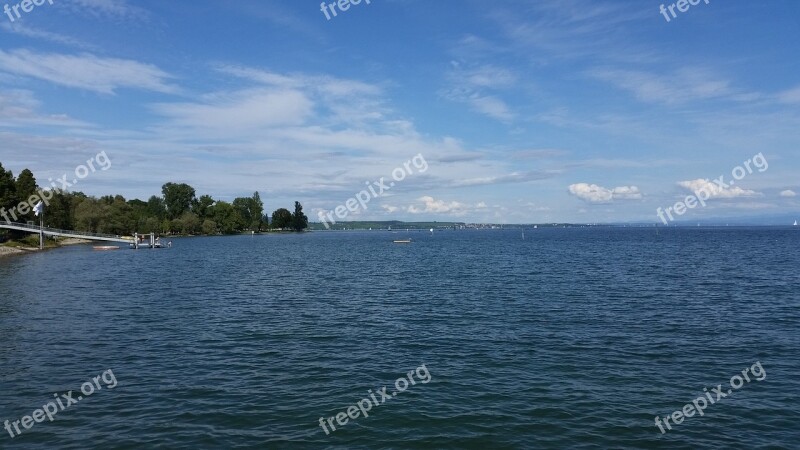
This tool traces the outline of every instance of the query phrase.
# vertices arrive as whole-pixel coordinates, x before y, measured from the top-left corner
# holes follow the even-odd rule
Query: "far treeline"
[[[234,234],[243,232],[282,231],[302,231],[308,228],[308,220],[299,202],[295,202],[293,213],[284,208],[277,209],[269,216],[264,213],[264,205],[257,191],[250,197],[235,198],[231,203],[214,199],[208,195],[196,196],[195,189],[188,184],[167,183],[162,186],[162,196],[153,195],[146,202],[138,199],[127,200],[121,195],[108,195],[97,198],[78,192],[68,192],[56,189],[49,192],[53,194],[44,210],[44,226],[53,228],[119,235],[130,235],[136,232],[141,233],[197,235]],[[4,214],[0,220],[19,222],[37,221],[27,200],[37,194],[40,189],[32,172],[26,168],[15,179],[11,171],[6,171],[0,162],[0,212]]]

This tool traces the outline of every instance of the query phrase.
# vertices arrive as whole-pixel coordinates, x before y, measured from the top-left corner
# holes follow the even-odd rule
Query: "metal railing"
[[[113,241],[113,242],[130,243],[134,242],[134,239],[130,239],[122,238],[116,235],[76,231],[72,230],[64,230],[45,227],[41,229],[39,226],[20,223],[4,222],[0,221],[0,228],[22,231],[28,231],[32,233],[37,233],[42,232],[46,235],[68,237],[90,240]]]

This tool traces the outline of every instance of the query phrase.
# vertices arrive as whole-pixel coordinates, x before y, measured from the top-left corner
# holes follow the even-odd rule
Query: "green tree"
[[[161,232],[167,234],[171,234],[172,232],[171,221],[165,218],[161,222],[160,229],[161,227]]]
[[[153,233],[161,233],[161,227],[159,219],[153,217],[149,217],[144,219],[143,223],[140,226],[142,231],[136,230],[136,232],[141,232],[142,234]]]
[[[171,219],[177,218],[190,210],[192,204],[195,200],[195,190],[187,184],[166,183],[162,187],[162,192],[167,211],[167,217]]]
[[[244,229],[249,227],[252,222],[253,224],[253,218],[251,210],[251,203],[252,203],[250,198],[238,197],[240,198],[235,198],[232,204],[233,207],[241,221],[238,228]]]
[[[251,206],[250,208],[253,219],[253,223],[251,224],[251,228],[260,233],[264,227],[264,206],[259,194],[256,190],[253,195],[251,199]]]
[[[234,200],[232,205],[242,219],[241,228],[244,229],[248,229],[260,232],[263,225],[263,203],[258,192],[255,192],[252,197],[241,197]]]
[[[294,214],[292,214],[291,222],[291,226],[294,231],[302,231],[308,227],[308,220],[307,216],[303,213],[302,206],[298,201],[296,201]]]
[[[241,219],[238,213],[230,203],[223,201],[217,201],[212,208],[212,214],[213,220],[217,225],[221,234],[232,234],[241,230]]]
[[[179,229],[182,234],[186,235],[190,235],[199,234],[201,227],[201,221],[195,213],[191,212],[185,212],[180,218],[181,226]]]
[[[0,212],[5,213],[8,218],[2,217],[2,220],[7,220],[12,221],[13,219],[8,213],[8,211],[17,206],[16,184],[12,171],[6,171],[0,162],[0,208],[4,208]]]
[[[284,208],[279,208],[273,212],[272,217],[272,228],[282,229],[289,228],[292,223],[292,216],[291,212]]]
[[[213,220],[207,219],[205,220],[204,220],[201,227],[202,231],[203,234],[208,235],[213,235],[217,234],[217,224]]]
[[[32,210],[33,206],[39,201],[32,198],[36,192],[37,186],[35,178],[32,172],[28,169],[24,169],[18,176],[16,182],[16,196],[17,203],[25,202],[32,209],[24,214],[18,214],[21,221],[34,220],[35,215]],[[29,200],[34,200],[32,204]]]
[[[99,200],[89,197],[82,200],[77,206],[75,210],[75,218],[78,231],[82,231],[96,233],[101,231],[101,227],[106,225],[107,219],[107,211],[108,205]]]
[[[199,199],[195,200],[192,205],[192,211],[202,220],[209,218],[211,213],[211,208],[215,202],[211,196],[207,195],[202,195]]]
[[[133,199],[126,202],[130,208],[130,212],[131,228],[124,234],[129,235],[135,232],[148,233],[152,231],[157,232],[151,229],[145,232],[146,222],[148,218],[147,211],[147,203],[138,199]]]
[[[106,197],[103,197],[107,213],[105,224],[101,225],[102,232],[118,235],[123,235],[132,234],[135,230],[137,224],[133,214],[133,207],[127,202],[123,196],[118,195],[111,198],[110,204],[107,202]]]
[[[74,211],[73,204],[75,196],[68,192],[55,189],[45,195],[52,195],[44,217],[45,222],[45,226],[59,229],[72,230],[76,229],[74,221]]]
[[[154,217],[160,220],[166,219],[166,205],[163,198],[153,195],[148,199],[147,204],[147,215],[150,217]]]

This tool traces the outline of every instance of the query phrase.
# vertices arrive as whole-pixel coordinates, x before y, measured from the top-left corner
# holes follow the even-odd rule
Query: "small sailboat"
[[[798,226],[798,224],[797,220],[795,220],[793,226]]]
[[[412,242],[410,238],[406,239],[400,240],[393,240],[393,243],[402,244],[407,244]]]
[[[525,240],[524,228],[522,228],[522,240]]]

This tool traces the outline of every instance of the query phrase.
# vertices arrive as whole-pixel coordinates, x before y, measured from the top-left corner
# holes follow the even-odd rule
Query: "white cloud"
[[[471,206],[457,201],[452,201],[448,202],[443,200],[437,200],[430,196],[424,196],[417,199],[418,202],[422,202],[422,205],[409,205],[406,209],[406,211],[412,214],[418,214],[429,213],[440,214],[463,215],[467,213],[471,208]]]
[[[780,196],[783,197],[789,198],[794,197],[797,195],[794,191],[790,190],[785,190],[781,192],[780,191]]]
[[[629,91],[642,101],[647,102],[671,104],[682,103],[695,100],[703,100],[726,97],[736,95],[735,99],[746,100],[751,98],[731,89],[727,80],[719,79],[713,74],[701,69],[682,69],[666,75],[638,71],[609,69],[596,69],[589,72],[590,76],[607,82],[621,89]]]
[[[512,88],[517,82],[517,76],[509,70],[488,65],[481,66],[469,69],[463,68],[461,63],[454,61],[450,64],[454,68],[448,73],[447,77],[450,87],[442,91],[442,96],[450,100],[469,104],[472,110],[501,121],[511,121],[515,115],[505,101],[494,95],[486,93],[485,91]]]
[[[37,125],[44,125],[49,127],[56,126],[66,127],[69,126],[87,126],[88,124],[82,122],[74,119],[64,114],[44,114],[40,113],[41,103],[32,92],[25,90],[8,90],[4,91],[0,91],[0,128],[9,127]],[[4,140],[4,144],[8,144],[8,140]]]
[[[729,186],[723,187],[707,179],[695,179],[697,180],[682,181],[678,182],[678,185],[692,192],[697,192],[703,190],[709,194],[709,198],[723,198],[728,199],[746,197],[753,197],[761,195],[755,191],[742,188],[738,186]]]
[[[15,23],[0,23],[0,29],[1,29],[9,33],[17,34],[23,36],[36,39],[40,39],[86,49],[95,48],[95,47],[68,36],[55,33],[49,31],[41,30],[29,27],[19,22]]]
[[[783,103],[800,103],[800,86],[799,86],[792,89],[782,92],[778,94],[778,100]]]
[[[318,101],[319,106],[326,108],[325,115],[330,122],[346,123],[350,126],[358,125],[377,120],[384,120],[389,112],[383,105],[383,90],[380,86],[350,79],[345,79],[323,75],[289,74],[281,74],[250,67],[231,65],[219,65],[215,68],[220,72],[268,86],[273,89],[302,91],[306,95]]]
[[[456,61],[452,61],[450,65],[454,68],[449,77],[460,84],[474,88],[484,87],[489,88],[501,88],[512,87],[517,81],[517,76],[510,70],[489,65],[484,65],[469,69],[463,69],[462,64]]]
[[[90,54],[72,55],[52,53],[37,53],[22,49],[9,51],[0,50],[0,71],[15,75],[38,78],[55,84],[87,90],[105,94],[113,94],[118,88],[131,88],[166,93],[174,93],[177,89],[166,82],[170,75],[152,65],[140,63],[136,61],[112,58],[102,58]]]
[[[581,183],[569,185],[569,192],[573,195],[589,203],[608,203],[614,200],[632,200],[641,199],[642,195],[638,187],[634,186],[623,186],[610,189],[595,184]]]
[[[133,18],[143,18],[148,15],[145,10],[128,4],[127,0],[72,0],[68,5],[76,12],[85,15],[87,12],[95,16],[100,17],[104,16],[108,17]]]
[[[484,96],[474,95],[469,98],[468,102],[474,110],[478,112],[499,120],[508,121],[514,118],[514,115],[507,104],[500,99],[494,96]]]
[[[526,172],[515,172],[507,174],[489,176],[485,176],[454,181],[453,186],[457,187],[501,184],[508,183],[521,183],[547,179],[554,176],[555,172],[530,171]]]
[[[218,129],[231,131],[283,125],[300,125],[312,112],[313,104],[303,93],[292,90],[253,89],[231,94],[219,94],[208,96],[203,102],[158,104],[153,107],[156,112],[171,119],[171,126],[181,126],[203,130]]]

